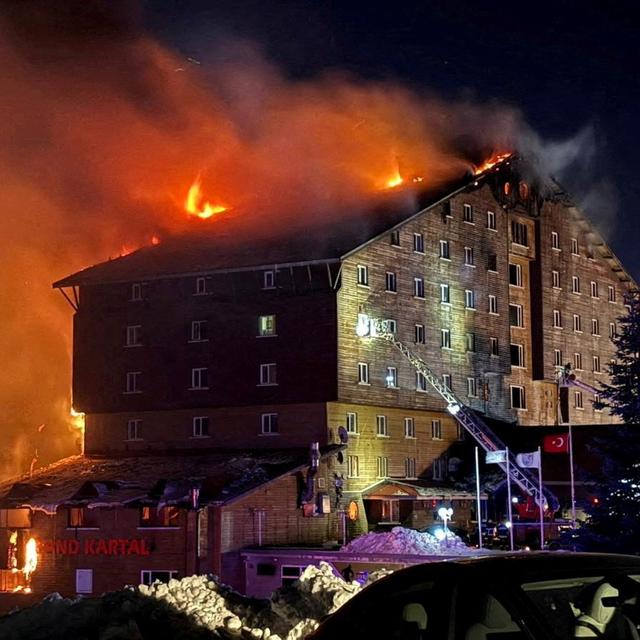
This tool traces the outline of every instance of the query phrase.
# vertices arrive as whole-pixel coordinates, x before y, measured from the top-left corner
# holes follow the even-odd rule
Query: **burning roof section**
[[[54,514],[58,507],[80,505],[92,508],[122,507],[128,505],[150,504],[159,505],[190,505],[196,495],[199,504],[222,504],[230,502],[279,478],[307,468],[310,462],[309,451],[305,449],[248,452],[215,452],[203,454],[117,458],[91,458],[79,455],[66,458],[34,472],[33,476],[0,484],[0,504],[4,508],[28,508]],[[333,455],[344,445],[331,445],[320,450],[321,458]]]

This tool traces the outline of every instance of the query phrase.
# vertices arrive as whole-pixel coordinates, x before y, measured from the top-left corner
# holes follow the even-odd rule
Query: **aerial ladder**
[[[463,404],[448,387],[440,382],[439,378],[430,370],[423,360],[416,355],[388,329],[385,321],[360,313],[358,317],[356,332],[359,337],[380,338],[392,344],[429,383],[446,402],[446,409],[463,428],[472,436],[485,452],[508,451],[509,465],[504,462],[497,463],[506,473],[508,468],[510,479],[526,493],[532,497],[538,505],[547,506],[552,514],[559,508],[559,502],[551,492],[543,488],[541,496],[537,478],[526,468],[519,468],[515,457],[505,444],[472,409]]]

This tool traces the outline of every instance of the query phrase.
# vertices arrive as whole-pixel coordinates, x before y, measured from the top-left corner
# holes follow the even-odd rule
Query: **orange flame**
[[[37,567],[38,561],[37,545],[35,538],[31,537],[27,542],[25,548],[25,562],[22,570],[28,583],[31,576]],[[29,588],[29,586],[25,591]]]
[[[511,157],[512,153],[508,152],[503,153],[498,153],[493,155],[483,162],[481,165],[473,167],[474,171],[474,175],[478,175],[492,168],[503,161]]]
[[[185,210],[191,215],[197,216],[202,219],[207,219],[216,214],[226,211],[229,208],[221,204],[212,204],[207,201],[203,202],[203,198],[201,186],[201,179],[199,175],[189,189],[184,205]]]

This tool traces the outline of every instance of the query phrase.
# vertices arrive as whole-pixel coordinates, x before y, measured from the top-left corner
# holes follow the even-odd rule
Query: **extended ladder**
[[[395,334],[387,330],[386,322],[363,314],[359,314],[357,331],[358,335],[381,338],[392,344],[431,385],[447,403],[447,410],[471,435],[486,452],[499,451],[507,451],[507,447],[475,412],[461,402],[449,388],[442,384],[422,360],[411,351],[397,338]],[[543,489],[543,496],[541,496],[537,480],[526,468],[519,468],[514,455],[509,450],[509,471],[510,479],[514,482],[540,505],[547,501],[552,512],[558,509],[559,504],[557,498],[547,490]],[[508,467],[505,462],[499,462],[499,466],[506,472]]]

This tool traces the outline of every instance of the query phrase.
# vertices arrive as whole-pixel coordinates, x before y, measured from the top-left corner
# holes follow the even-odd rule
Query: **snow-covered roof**
[[[472,500],[476,498],[475,492],[470,492],[457,488],[434,485],[432,482],[423,480],[405,480],[385,479],[367,488],[362,493],[363,497],[370,499],[388,499],[389,497],[400,498],[454,500]],[[487,499],[487,495],[482,492],[481,499]]]

